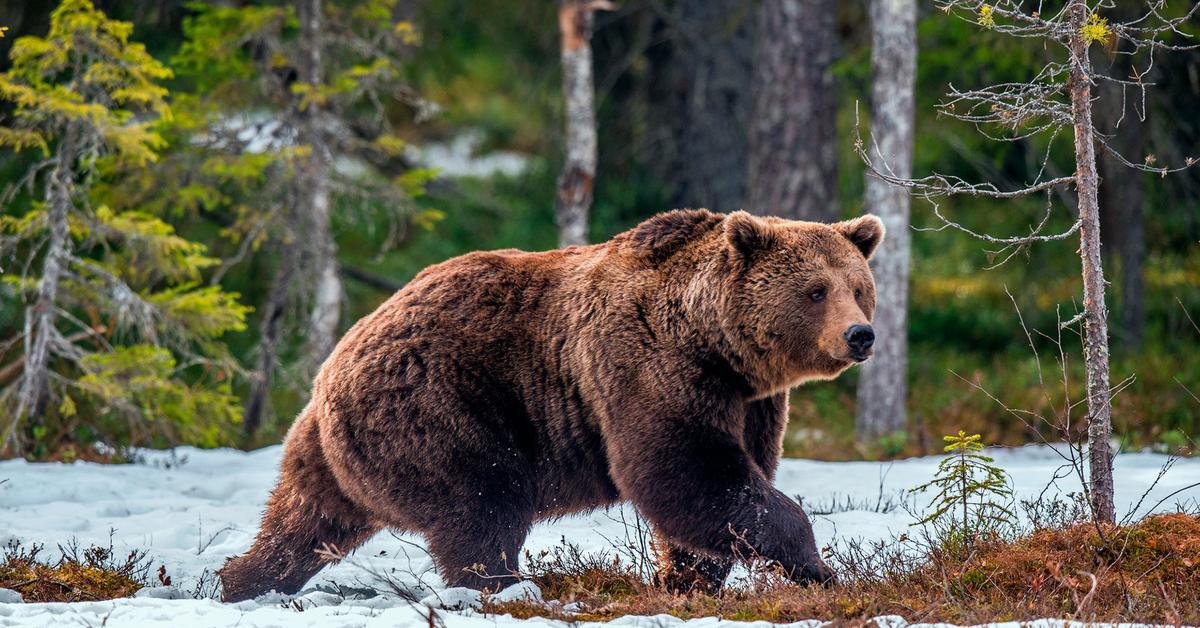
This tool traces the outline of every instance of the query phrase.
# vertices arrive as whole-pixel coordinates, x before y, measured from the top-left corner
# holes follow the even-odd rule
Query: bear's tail
[[[358,547],[378,531],[366,512],[343,495],[326,461],[320,443],[317,418],[309,405],[300,415],[287,438],[279,483],[270,496],[259,532],[250,550],[244,555],[230,558],[218,573],[222,584],[222,600],[228,602],[252,599],[272,590],[287,594],[295,593],[326,564]]]

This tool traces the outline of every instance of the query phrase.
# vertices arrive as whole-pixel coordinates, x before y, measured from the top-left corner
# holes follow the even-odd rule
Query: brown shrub
[[[27,550],[14,542],[5,548],[0,566],[0,587],[15,590],[20,593],[26,602],[68,602],[106,600],[131,596],[146,584],[149,567],[143,552],[131,551],[123,560],[117,558],[111,547],[91,547],[80,553],[76,546],[59,547],[63,557],[52,563],[39,558],[44,547],[36,544]],[[160,573],[161,580],[166,574]]]

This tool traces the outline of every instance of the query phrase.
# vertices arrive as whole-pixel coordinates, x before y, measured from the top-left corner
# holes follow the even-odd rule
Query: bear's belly
[[[527,408],[528,416],[536,434],[536,447],[530,453],[533,464],[537,493],[536,500],[538,519],[546,519],[592,509],[614,503],[619,497],[618,490],[609,475],[609,465],[600,431],[579,398],[568,391],[562,391],[563,404],[554,409],[540,408]]]

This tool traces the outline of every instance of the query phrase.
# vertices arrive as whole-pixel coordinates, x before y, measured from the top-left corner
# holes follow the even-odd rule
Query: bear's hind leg
[[[303,416],[289,438],[282,466],[280,482],[270,496],[260,529],[252,547],[246,554],[229,559],[218,573],[222,584],[222,601],[233,602],[251,599],[272,590],[287,594],[295,593],[332,558],[322,552],[327,548],[343,555],[353,550],[371,538],[379,529],[361,508],[348,500],[339,488],[323,457],[316,434],[316,422]]]
[[[465,587],[495,592],[519,581],[519,553],[532,525],[532,514],[526,516],[510,510],[504,513],[471,509],[475,512],[463,512],[446,518],[446,524],[425,532],[429,549],[447,586]]]

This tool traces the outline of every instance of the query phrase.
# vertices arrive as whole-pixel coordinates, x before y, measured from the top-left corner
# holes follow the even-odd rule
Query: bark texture
[[[560,246],[583,245],[587,243],[588,214],[592,201],[597,158],[597,137],[595,116],[591,40],[594,3],[590,0],[562,0],[559,5],[558,18],[561,40],[562,88],[565,105],[566,135],[566,161],[557,185],[556,218]]]
[[[794,219],[834,222],[840,214],[836,203],[837,171],[836,123],[837,97],[832,69],[837,47],[835,20],[837,4],[834,0],[763,0],[759,24],[759,40],[754,61],[753,84],[753,114],[749,140],[749,209],[755,213],[776,215]],[[884,9],[893,15],[905,10],[898,6]],[[888,36],[901,28],[887,24]]]
[[[344,293],[338,272],[336,243],[333,238],[330,211],[332,153],[326,133],[325,115],[319,103],[309,103],[302,113],[300,128],[302,141],[312,149],[303,166],[303,229],[307,230],[308,257],[306,267],[312,279],[311,308],[306,353],[307,364],[314,371],[331,351],[337,339],[338,325]],[[322,51],[324,33],[322,0],[304,0],[301,6],[302,37],[307,63],[302,69],[304,82],[315,87],[323,84]]]
[[[1080,249],[1084,298],[1084,356],[1087,382],[1089,463],[1090,467],[1090,498],[1094,517],[1101,522],[1115,523],[1112,466],[1109,355],[1104,273],[1101,252],[1100,218],[1091,95],[1091,66],[1088,54],[1088,43],[1080,33],[1089,13],[1084,0],[1073,0],[1069,10],[1072,29],[1075,34],[1071,41],[1072,70],[1070,80],[1070,91],[1074,129],[1076,175],[1081,241]]]
[[[865,210],[882,218],[888,232],[872,262],[877,288],[877,307],[873,322],[875,333],[875,357],[863,365],[858,386],[856,417],[857,434],[864,442],[907,429],[907,313],[911,242],[910,219],[910,196],[905,189],[869,176],[865,180]],[[897,177],[911,177],[914,125],[914,91],[917,49],[915,0],[872,0],[871,11],[873,79],[871,131],[881,154],[873,155]]]
[[[746,182],[754,43],[756,24],[754,4],[737,0],[680,0],[665,8],[659,8],[660,18],[652,36],[664,42],[648,49],[649,71],[646,98],[649,105],[648,127],[654,135],[649,142],[649,159],[658,177],[667,183],[672,208],[701,207],[727,212],[743,208],[746,198]]]

